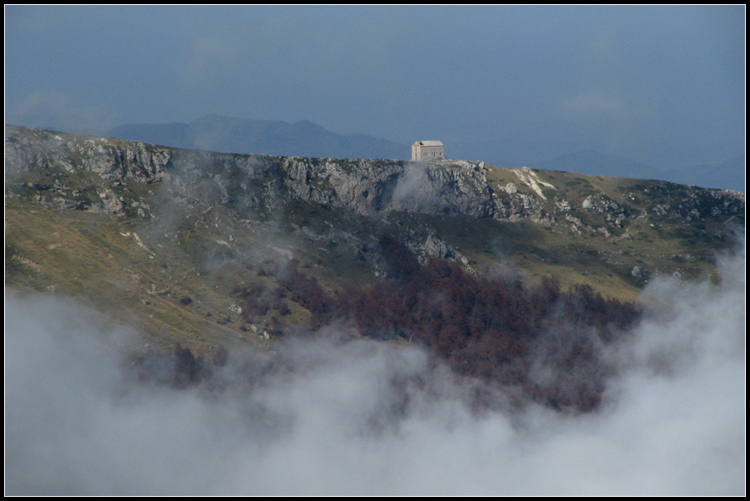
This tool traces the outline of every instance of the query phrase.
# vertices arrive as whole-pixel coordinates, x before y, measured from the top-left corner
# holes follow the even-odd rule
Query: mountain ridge
[[[271,295],[266,300],[279,308],[258,307],[251,321],[231,294],[234,287],[273,291],[292,260],[326,287],[337,291],[351,284],[375,284],[389,273],[378,242],[384,235],[411,250],[423,266],[432,258],[447,259],[475,275],[514,276],[529,284],[553,275],[565,287],[584,284],[607,296],[632,301],[650,279],[662,274],[688,280],[712,276],[716,252],[730,249],[744,223],[744,194],[650,181],[521,168],[507,169],[480,162],[450,161],[424,163],[370,159],[347,159],[233,154],[163,147],[146,143],[6,126],[6,286],[80,294],[135,319],[156,338],[195,347],[215,345],[226,336],[263,343],[254,332],[275,332],[311,315],[305,306]]]
[[[107,136],[180,148],[202,149],[230,153],[315,157],[409,159],[410,147],[364,134],[336,134],[309,120],[290,123],[279,120],[254,120],[210,114],[188,123],[128,124],[106,131]],[[683,184],[745,191],[744,157],[715,162],[710,169],[705,165],[691,165],[682,160],[683,168],[670,167],[658,168],[649,163],[604,153],[572,143],[517,141],[502,139],[487,141],[471,141],[451,140],[447,142],[447,157],[478,160],[506,167],[528,166],[543,169],[576,172],[583,174],[624,177],[663,180]]]
[[[139,141],[179,148],[202,149],[226,153],[355,158],[383,158],[404,159],[409,152],[409,147],[363,134],[336,134],[313,122],[306,120],[290,123],[279,120],[254,120],[210,114],[188,123],[154,124],[128,124],[108,130],[105,135],[119,139]]]

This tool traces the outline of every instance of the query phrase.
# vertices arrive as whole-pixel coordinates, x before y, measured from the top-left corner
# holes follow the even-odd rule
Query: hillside
[[[554,276],[564,289],[577,284],[588,285],[605,297],[631,302],[650,278],[662,273],[688,280],[713,276],[715,253],[733,245],[735,232],[744,227],[745,195],[724,190],[710,190],[668,183],[519,168],[507,169],[479,162],[446,161],[435,165],[395,161],[224,154],[6,126],[6,287],[74,294],[140,327],[160,343],[172,347],[176,341],[199,350],[210,350],[229,339],[264,344],[273,319],[277,331],[310,318],[311,312],[290,298],[265,297],[276,305],[251,318],[243,318],[235,288],[253,287],[272,292],[291,260],[307,275],[317,278],[328,291],[340,290],[350,284],[376,284],[388,274],[379,240],[386,235],[413,251],[423,266],[431,256],[452,261],[478,277],[487,273],[517,277],[526,285],[538,284],[543,276]]]

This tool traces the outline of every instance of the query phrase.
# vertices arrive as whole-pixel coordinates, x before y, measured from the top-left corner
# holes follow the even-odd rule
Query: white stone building
[[[444,159],[444,146],[442,142],[437,140],[430,140],[426,141],[418,141],[412,144],[412,161],[424,161],[440,159]]]

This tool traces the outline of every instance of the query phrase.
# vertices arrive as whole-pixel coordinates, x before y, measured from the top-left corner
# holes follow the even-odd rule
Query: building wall
[[[444,158],[444,146],[429,146],[414,144],[412,147],[412,160],[420,161]]]

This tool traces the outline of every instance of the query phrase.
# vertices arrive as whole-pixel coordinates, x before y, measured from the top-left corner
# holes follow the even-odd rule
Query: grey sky
[[[407,144],[417,139],[440,138],[443,142],[498,139],[571,142],[607,153],[639,158],[660,145],[685,146],[704,153],[696,162],[744,154],[745,68],[745,6],[599,6],[223,6],[5,6],[5,43],[6,123],[55,127],[72,132],[95,132],[126,123],[188,122],[210,113],[254,119],[311,120],[339,134],[363,133]]]

